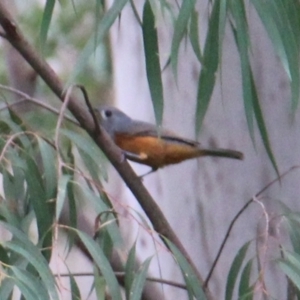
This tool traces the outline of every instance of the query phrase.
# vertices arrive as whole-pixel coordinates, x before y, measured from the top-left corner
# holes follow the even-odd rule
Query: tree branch
[[[82,126],[95,141],[111,162],[140,204],[159,235],[167,238],[175,245],[186,258],[197,275],[199,282],[203,285],[204,281],[185,249],[170,226],[157,204],[132,169],[126,160],[124,155],[120,148],[117,147],[102,127],[100,133],[95,136],[95,127],[90,113],[81,105],[76,97],[71,96],[68,104],[68,108]],[[63,101],[65,96],[64,87],[62,83],[51,67],[45,61],[35,50],[24,37],[17,25],[5,8],[4,4],[0,0],[0,21],[7,41],[18,51],[50,88],[59,99]],[[206,289],[205,292],[207,297],[211,299],[210,291]]]

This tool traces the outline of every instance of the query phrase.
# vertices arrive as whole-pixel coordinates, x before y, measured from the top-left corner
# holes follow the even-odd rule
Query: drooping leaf
[[[233,26],[231,27],[234,33],[235,38],[237,45],[240,58],[241,70],[242,76],[243,96],[245,112],[248,126],[249,133],[253,143],[255,145],[253,119],[254,114],[253,103],[253,87],[255,90],[255,86],[256,85],[252,86],[251,81],[251,70],[249,56],[249,50],[250,44],[248,27],[245,9],[244,2],[242,1],[236,1],[235,3],[231,2],[230,9],[234,19],[236,25],[235,29]]]
[[[278,260],[278,264],[281,269],[289,278],[297,288],[299,291],[300,289],[300,255],[295,253],[291,253],[286,251],[284,251],[284,257],[286,258]]]
[[[103,276],[99,275],[99,272],[95,271],[94,274],[94,284],[97,297],[97,300],[105,300],[106,298],[105,292],[106,286],[105,278]]]
[[[199,25],[198,18],[199,16],[196,10],[194,9],[191,13],[190,27],[189,29],[190,33],[189,35],[192,47],[195,54],[198,60],[202,65],[203,63],[203,57],[202,52],[200,47],[199,34]]]
[[[226,18],[227,14],[227,10],[228,6],[227,0],[220,0],[219,19],[219,35],[218,33],[219,41],[219,58],[220,64],[221,66],[222,58],[222,49],[223,41],[225,33],[226,23],[227,19]]]
[[[61,174],[63,175],[59,178],[58,185],[58,191],[56,199],[56,220],[58,221],[60,217],[61,212],[63,208],[67,193],[67,187],[70,179],[70,175],[65,174]]]
[[[13,280],[11,278],[5,277],[1,282],[0,295],[0,299],[7,300],[8,300],[12,299],[12,295],[15,284]]]
[[[55,0],[47,0],[46,3],[43,15],[40,31],[40,43],[42,51],[43,52],[45,48],[46,44],[47,37],[51,21],[55,4]]]
[[[163,110],[163,88],[161,76],[161,71],[159,57],[159,53],[157,31],[155,27],[155,17],[150,4],[148,0],[145,3],[143,13],[143,27],[142,25],[143,33],[144,49],[145,57],[147,78],[149,86],[150,92],[155,114],[156,120],[157,125],[160,126],[162,122]]]
[[[69,270],[69,274],[71,293],[72,300],[78,300],[82,299],[80,292],[80,290],[74,277],[70,272]]]
[[[40,138],[37,138],[43,166],[43,173],[42,177],[45,183],[46,196],[48,200],[49,199],[54,198],[56,193],[57,183],[57,173],[55,163],[54,149],[50,146],[47,142]]]
[[[142,298],[142,294],[146,280],[146,278],[149,266],[152,258],[150,257],[143,263],[139,271],[135,277],[132,283],[130,291],[130,300],[138,300]]]
[[[53,203],[49,202],[46,197],[46,193],[41,179],[41,175],[35,162],[30,156],[26,157],[27,166],[25,170],[25,176],[28,187],[28,192],[29,200],[32,205],[35,212],[36,217],[39,236],[39,240],[42,241],[43,248],[48,249],[42,252],[49,261],[51,256],[52,242],[52,222],[54,213],[53,208]]]
[[[197,99],[196,118],[196,131],[199,132],[205,115],[208,108],[212,93],[215,85],[216,73],[218,68],[219,62],[219,28],[220,6],[220,0],[214,1],[212,10],[209,21],[208,28],[208,32],[206,38],[204,49],[203,58],[203,62],[199,78],[198,85]]]
[[[253,285],[251,288],[250,282],[251,270],[253,261],[251,258],[247,263],[243,271],[242,272],[239,287],[239,299],[247,300],[251,300],[253,297],[254,290],[253,289]]]
[[[299,57],[299,25],[298,27],[299,21],[297,16],[295,19],[295,12],[300,10],[299,2],[291,0],[285,1],[267,1],[251,0],[258,14],[261,19],[277,53],[290,80],[292,104],[292,109],[295,113],[299,100],[299,66],[300,62]]]
[[[11,269],[16,281],[19,287],[21,282],[21,287],[25,287],[25,291],[26,289],[30,293],[32,298],[29,299],[46,299],[44,300],[50,299],[49,296],[48,292],[43,282],[37,277],[32,275],[30,272],[26,271],[14,266],[11,266],[10,269]]]
[[[266,126],[261,108],[256,90],[254,81],[251,69],[250,71],[252,92],[253,100],[253,105],[254,113],[257,123],[262,139],[264,145],[269,158],[278,176],[280,176],[279,170],[272,150]]]
[[[94,240],[85,233],[80,231],[76,231],[78,235],[82,242],[89,252],[93,259],[96,265],[97,265],[104,277],[109,290],[109,292],[114,300],[120,300],[122,299],[118,282],[113,270],[109,262],[101,248]]]
[[[192,294],[197,300],[204,299],[206,299],[206,297],[201,284],[198,280],[198,278],[194,271],[186,259],[172,242],[165,238],[164,239],[169,248],[173,254],[182,272],[187,288],[188,292]]]
[[[106,213],[108,218],[106,222],[105,223],[105,229],[109,233],[111,240],[112,242],[113,240],[114,247],[121,247],[123,243],[123,242],[117,222],[116,217],[113,213],[111,209],[102,199],[102,198],[97,195],[87,187],[84,183],[80,183],[80,188],[76,189],[76,191],[75,196],[78,197],[80,195],[81,198],[88,199],[93,207],[97,215],[101,214]]]
[[[59,299],[55,285],[55,280],[48,265],[47,261],[38,249],[28,238],[25,234],[16,228],[7,223],[0,221],[0,224],[5,228],[11,232],[14,237],[14,241],[10,241],[3,243],[4,247],[20,255],[26,259],[33,267],[38,273],[49,294],[53,300],[59,300]]]
[[[244,260],[248,249],[250,244],[250,242],[246,242],[240,249],[235,257],[230,269],[227,279],[225,297],[226,300],[236,299],[233,296],[234,288],[236,284],[237,278],[242,266]]]
[[[106,159],[104,155],[99,148],[91,139],[89,136],[80,134],[66,129],[64,129],[59,132],[72,141],[76,146],[79,150],[79,154],[80,154],[86,166],[90,172],[94,180],[97,182],[99,181],[98,174],[102,175],[105,180],[107,177],[106,169],[104,166],[104,162]]]
[[[133,281],[136,268],[136,243],[134,243],[129,252],[125,267],[125,285],[126,299],[129,299],[130,297],[130,292]]]
[[[174,26],[174,32],[172,40],[171,53],[171,62],[172,68],[176,78],[178,78],[177,77],[178,54],[180,45],[185,33],[187,32],[188,27],[188,23],[194,11],[195,2],[197,1],[193,0],[185,0],[187,1],[182,1],[182,4],[179,10],[179,14]],[[195,18],[198,15],[194,16],[194,20],[193,18],[194,24],[192,25],[198,25]],[[199,48],[196,47],[198,53]],[[192,29],[197,30],[195,27]]]
[[[71,85],[76,79],[76,78],[85,67],[87,62],[92,54],[96,51],[96,47],[103,39],[107,35],[110,28],[115,21],[117,19],[123,8],[129,0],[115,0],[110,8],[106,12],[101,19],[98,24],[98,28],[96,31],[96,36],[94,35],[90,37],[79,57],[76,63],[73,71],[71,76],[66,85],[67,87]]]

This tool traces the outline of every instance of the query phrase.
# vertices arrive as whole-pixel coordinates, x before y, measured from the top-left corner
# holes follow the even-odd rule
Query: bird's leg
[[[152,173],[156,172],[158,169],[159,168],[152,168],[152,169],[144,174],[139,176],[140,179],[142,179],[146,176],[151,174]]]
[[[136,154],[131,152],[125,151],[123,151],[125,158],[126,158],[135,162],[141,162],[147,159],[147,155],[144,153]],[[142,179],[146,176],[156,171],[157,171],[158,168],[152,168],[152,169],[144,174],[139,176],[140,179]]]

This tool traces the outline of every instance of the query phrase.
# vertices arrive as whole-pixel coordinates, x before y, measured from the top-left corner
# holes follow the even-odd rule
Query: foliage
[[[49,265],[58,231],[64,229],[70,237],[70,250],[76,241],[80,241],[91,256],[94,266],[94,286],[98,299],[104,297],[106,287],[112,299],[122,299],[117,277],[109,261],[113,249],[122,249],[123,244],[117,218],[110,202],[102,187],[102,182],[107,179],[104,156],[89,136],[73,125],[64,122],[62,128],[56,127],[57,117],[50,116],[49,128],[43,128],[45,120],[21,119],[13,111],[8,109],[1,114],[0,171],[2,178],[2,192],[0,206],[0,224],[9,237],[0,244],[1,283],[0,299],[10,299],[16,286],[25,299],[60,299],[55,277]],[[218,0],[210,2],[211,10],[206,39],[203,47],[199,42],[197,1],[182,1],[178,6],[173,2],[149,0],[145,2],[142,18],[142,30],[149,87],[158,124],[161,122],[163,109],[163,89],[159,59],[159,45],[157,20],[158,10],[173,17],[174,30],[169,62],[174,72],[175,78],[178,71],[179,51],[185,36],[189,40],[201,67],[198,83],[196,127],[200,129],[213,92],[217,73],[220,68],[225,25],[229,23],[240,57],[244,108],[250,135],[254,143],[255,120],[267,153],[275,170],[279,173],[260,103],[251,66],[251,42],[247,13],[248,4],[256,10],[266,30],[290,81],[292,112],[297,111],[299,95],[299,21],[300,5],[297,0],[259,1],[253,0],[249,2]],[[100,0],[93,2],[47,1],[44,7],[32,0],[33,5],[18,20],[33,41],[39,35],[39,42],[35,45],[47,59],[58,62],[56,70],[62,78],[68,78],[68,84],[78,81],[85,85],[94,99],[111,79],[111,66],[107,36],[111,26],[122,15],[122,11],[129,1],[114,1],[111,7],[106,8]],[[254,260],[260,261],[260,256],[253,251],[249,259],[250,240],[237,252],[226,281],[226,299],[235,299],[235,290],[240,299],[253,299],[257,284],[265,284],[261,267],[254,269]],[[299,299],[300,280],[299,235],[299,215],[285,208],[284,217],[291,242],[291,249],[282,249],[282,257],[276,261],[278,268],[288,277]],[[135,244],[129,253],[125,268],[125,293],[127,299],[140,299],[151,259],[147,259],[137,271],[135,264]],[[205,293],[187,260],[170,241],[165,240],[183,274],[189,299],[205,299]],[[77,228],[77,217],[81,204],[86,201],[91,204],[98,217],[95,221],[99,225],[93,238]],[[70,273],[70,287],[74,299],[81,299],[80,290],[72,273]],[[65,204],[69,207],[69,226],[61,226],[59,222]],[[76,65],[58,66],[69,54],[72,47],[71,62],[78,56]],[[52,96],[41,83],[38,90]],[[32,226],[37,227],[36,240],[32,237]],[[130,5],[134,10],[133,0]],[[2,95],[5,100],[10,97]]]

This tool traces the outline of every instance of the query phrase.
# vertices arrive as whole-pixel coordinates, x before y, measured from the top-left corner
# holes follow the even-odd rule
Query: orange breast
[[[166,165],[179,163],[184,160],[201,156],[201,150],[197,147],[188,145],[185,143],[175,142],[167,140],[160,138],[149,136],[133,136],[121,134],[115,136],[115,142],[120,148],[124,150],[141,156],[142,160],[136,159],[131,159],[138,162],[152,167],[153,168],[160,168]]]

